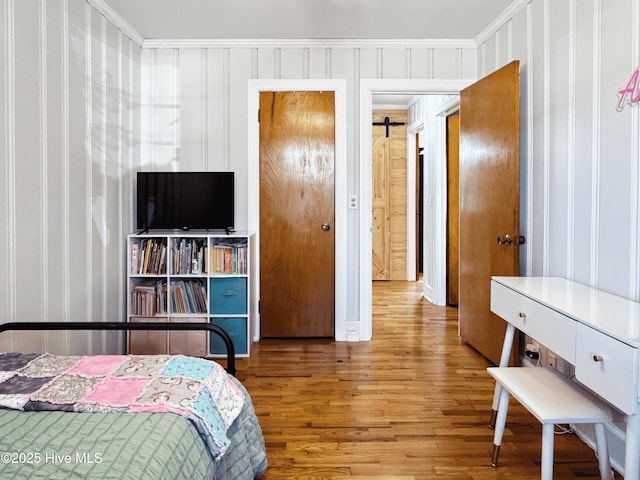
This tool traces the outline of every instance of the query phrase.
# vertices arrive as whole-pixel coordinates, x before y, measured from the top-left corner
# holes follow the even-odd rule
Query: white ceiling
[[[94,0],[104,3],[145,39],[375,39],[393,39],[474,40],[508,9],[515,0]]]

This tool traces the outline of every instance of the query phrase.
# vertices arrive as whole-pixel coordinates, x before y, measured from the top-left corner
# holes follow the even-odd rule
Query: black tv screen
[[[224,229],[229,230],[234,228],[234,172],[137,172],[137,228],[142,230],[207,229]]]

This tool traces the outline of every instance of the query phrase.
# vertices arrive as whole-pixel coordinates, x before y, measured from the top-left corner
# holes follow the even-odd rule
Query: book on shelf
[[[192,279],[190,280],[179,280],[171,283],[171,288],[169,293],[170,297],[171,313],[182,314],[207,313],[207,295],[206,288],[203,282],[198,279]]]
[[[134,286],[131,293],[130,315],[153,316],[166,313],[166,281],[162,280],[156,281],[148,281],[139,283]]]
[[[217,273],[223,273],[246,274],[247,270],[246,254],[247,248],[246,244],[228,243],[230,244],[218,243],[213,246],[211,254],[211,271]]]
[[[173,260],[172,267],[172,273],[177,275],[198,274],[202,274],[207,272],[207,267],[205,262],[207,247],[205,238],[191,239],[184,238],[173,240],[171,250],[171,255]]]
[[[131,264],[130,266],[132,274],[153,275],[164,274],[166,271],[166,243],[164,239],[159,239],[152,238],[148,239],[144,239],[139,242],[133,242],[131,245]]]

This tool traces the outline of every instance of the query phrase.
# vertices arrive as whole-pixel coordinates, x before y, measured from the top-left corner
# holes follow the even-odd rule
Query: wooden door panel
[[[266,337],[334,337],[335,292],[334,273],[334,175],[335,107],[334,92],[261,92],[260,97],[260,294],[261,336]]]
[[[390,240],[391,236],[390,219],[390,143],[389,138],[385,136],[385,128],[377,126],[373,128],[372,161],[372,206],[373,210],[372,233],[372,280],[389,280],[391,263],[390,250]]]
[[[462,91],[460,97],[460,209],[459,255],[460,267],[459,296],[459,319],[461,336],[488,359],[497,364],[499,360],[506,326],[504,321],[490,312],[490,276],[495,275],[519,275],[519,248],[514,241],[511,245],[499,245],[496,237],[508,235],[517,240],[519,233],[519,62],[514,61]]]

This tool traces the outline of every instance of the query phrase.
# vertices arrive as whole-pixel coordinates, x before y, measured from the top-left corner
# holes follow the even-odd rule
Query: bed
[[[214,361],[178,355],[123,355],[65,356],[8,352],[0,354],[0,478],[85,479],[179,480],[216,479],[248,480],[260,476],[267,468],[264,439],[248,392],[235,377],[235,353],[230,336],[219,326],[206,323],[165,323],[75,322],[33,323],[18,322],[0,324],[0,333],[10,330],[207,330],[220,336],[227,347],[226,369]]]

